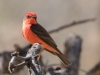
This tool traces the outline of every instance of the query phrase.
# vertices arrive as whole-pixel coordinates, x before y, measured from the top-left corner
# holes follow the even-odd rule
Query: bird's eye
[[[33,18],[36,20],[36,17]]]
[[[27,15],[27,19],[32,17],[28,16]]]
[[[32,19],[33,17],[36,21],[36,17],[32,16]]]

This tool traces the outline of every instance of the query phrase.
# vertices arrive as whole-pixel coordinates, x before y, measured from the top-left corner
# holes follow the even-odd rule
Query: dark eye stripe
[[[31,18],[31,16],[27,16],[27,20],[29,18]]]
[[[32,18],[36,19],[36,17],[32,16]]]
[[[30,15],[26,16],[25,20],[26,19],[32,18],[36,19],[36,17],[32,16],[28,16]]]

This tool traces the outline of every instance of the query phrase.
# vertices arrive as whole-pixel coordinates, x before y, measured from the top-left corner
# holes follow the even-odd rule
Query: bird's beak
[[[36,24],[37,24],[37,22],[36,17],[31,17],[30,20],[31,23]]]
[[[27,24],[37,24],[37,21],[35,16],[31,16],[30,18],[26,18],[22,21],[25,22]]]

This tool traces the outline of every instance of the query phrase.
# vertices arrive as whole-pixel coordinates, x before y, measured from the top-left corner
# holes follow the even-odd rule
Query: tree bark
[[[80,56],[82,43],[82,40],[80,36],[71,34],[70,36],[69,34],[69,36],[65,43],[65,50],[64,55],[69,59],[72,64],[67,67],[67,71],[68,75],[78,75],[79,63]]]

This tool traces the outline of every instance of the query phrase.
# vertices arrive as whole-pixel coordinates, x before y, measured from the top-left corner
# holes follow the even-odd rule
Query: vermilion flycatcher
[[[23,22],[22,33],[24,37],[28,42],[32,44],[36,43],[40,43],[42,46],[42,48],[59,57],[65,65],[66,65],[70,64],[69,60],[63,55],[57,47],[56,43],[54,41],[45,29],[38,23],[37,22],[37,15],[36,14],[32,12],[29,12],[25,14]]]

